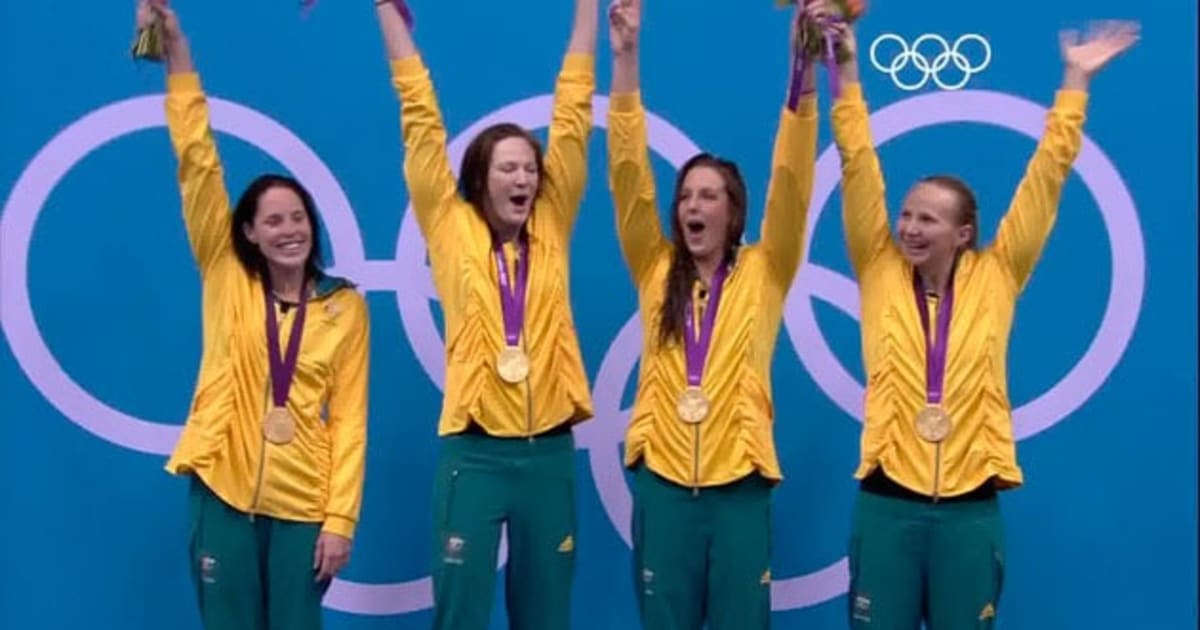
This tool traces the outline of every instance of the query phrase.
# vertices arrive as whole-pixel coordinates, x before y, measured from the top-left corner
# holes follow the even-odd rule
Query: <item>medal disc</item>
[[[705,420],[709,412],[710,402],[705,393],[698,387],[693,386],[687,388],[680,394],[677,404],[677,412],[680,420],[688,424],[699,424]]]
[[[530,369],[528,356],[520,348],[508,346],[500,354],[497,359],[496,368],[501,379],[508,383],[515,384],[525,381],[528,376]]]
[[[952,424],[949,415],[939,406],[930,405],[922,409],[916,416],[916,429],[921,438],[932,443],[940,443],[950,434]]]
[[[290,442],[294,439],[296,431],[296,423],[289,411],[283,407],[273,407],[266,415],[264,419],[263,430],[265,438],[272,443],[282,445]]]

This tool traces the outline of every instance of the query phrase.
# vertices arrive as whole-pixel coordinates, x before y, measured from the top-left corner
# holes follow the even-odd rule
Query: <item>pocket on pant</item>
[[[861,535],[856,531],[851,534],[849,541],[847,556],[849,579],[847,598],[847,613],[853,628],[856,621],[862,621],[863,612],[857,598],[857,588],[859,580],[859,576],[861,541]]]
[[[995,626],[1004,577],[1004,556],[1003,551],[999,546],[993,545],[991,551],[993,577],[992,592],[990,601],[984,605],[983,609],[979,612],[977,630],[992,630]]]
[[[452,527],[454,513],[455,497],[462,472],[458,467],[450,469],[444,473],[445,477],[441,480],[440,505],[434,505],[438,512],[438,518],[435,524],[437,533],[443,534]]]
[[[464,543],[459,532],[455,531],[457,524],[455,520],[456,500],[463,471],[457,467],[448,467],[439,471],[435,484],[435,495],[433,507],[433,549],[432,559],[433,575],[436,577],[446,564],[463,564],[465,554]]]
[[[189,480],[188,499],[188,510],[189,520],[187,540],[189,551],[195,561],[201,523],[203,499],[199,485],[201,482],[192,474]]]
[[[205,523],[211,500],[211,492],[193,472],[190,480],[188,493],[189,523],[187,544],[189,567],[188,573],[192,580],[198,608],[201,612],[205,611],[205,586],[213,580],[217,568],[206,550]]]
[[[559,556],[565,560],[567,575],[573,576],[575,569],[575,562],[577,555],[579,533],[576,506],[576,490],[573,476],[564,483],[564,492],[562,496],[565,503],[564,508],[567,513],[566,525],[568,530],[558,544],[557,549]]]
[[[193,474],[190,481],[188,498],[189,510],[189,521],[187,543],[192,570],[191,574],[199,586],[202,570],[201,564],[205,550],[205,539],[204,532],[206,517],[211,501],[211,492],[198,477]]]
[[[641,549],[644,524],[644,520],[642,507],[635,497],[631,517],[631,543],[635,554]]]
[[[1003,589],[1005,573],[1005,558],[1003,549],[998,546],[993,546],[992,552],[994,576],[994,584],[993,607],[998,607]]]
[[[568,512],[568,519],[569,533],[573,540],[578,536],[578,519],[576,501],[576,491],[575,480],[572,476],[566,483],[565,494],[566,508]],[[574,547],[572,547],[572,553],[574,553]]]

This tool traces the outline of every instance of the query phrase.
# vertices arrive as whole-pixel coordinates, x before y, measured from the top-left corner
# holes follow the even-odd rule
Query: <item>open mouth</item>
[[[304,241],[290,241],[277,244],[277,249],[286,253],[298,253],[302,251],[304,246]]]
[[[706,227],[703,221],[692,219],[694,220],[689,220],[684,223],[684,227],[688,235],[696,236],[702,234]]]
[[[515,206],[520,207],[525,207],[526,203],[528,202],[530,197],[527,195],[514,195],[509,198],[511,203]]]

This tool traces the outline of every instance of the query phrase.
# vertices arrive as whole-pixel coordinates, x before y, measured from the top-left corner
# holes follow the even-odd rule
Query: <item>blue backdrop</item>
[[[1094,81],[1087,144],[1063,197],[1060,220],[1019,309],[1009,360],[1020,456],[1028,486],[1004,496],[1009,556],[1001,628],[1189,628],[1196,621],[1196,3],[1149,3],[1127,15],[1133,5],[1113,0],[1041,2],[1035,15],[1004,2],[877,2],[860,26],[863,74],[894,206],[911,180],[932,171],[958,172],[978,189],[987,237],[1007,205],[1062,74],[1056,31],[1092,18],[1138,18],[1144,41]],[[5,569],[0,571],[0,628],[198,628],[186,569],[185,485],[161,471],[185,413],[199,357],[198,284],[184,237],[170,151],[161,113],[162,69],[129,61],[133,2],[0,2],[0,383],[4,386],[0,453]],[[213,104],[231,190],[237,193],[257,172],[287,168],[305,180],[318,196],[337,269],[361,281],[372,308],[371,432],[364,514],[353,558],[326,601],[331,629],[426,628],[429,618],[428,513],[442,379],[437,299],[432,298],[416,223],[407,214],[397,111],[370,2],[323,1],[303,20],[294,0],[176,2]],[[775,494],[773,603],[779,627],[837,628],[845,626],[845,548],[855,482],[862,367],[858,353],[857,300],[842,243],[836,161],[824,112],[810,258],[791,296],[774,366],[777,436],[787,479]],[[605,181],[604,98],[610,81],[607,44],[600,42],[597,130],[592,139],[591,180],[573,246],[574,306],[599,416],[579,431],[580,529],[574,603],[575,628],[635,628],[628,541],[629,494],[617,465],[640,333],[633,321],[635,298],[615,241],[611,202]],[[657,174],[665,191],[675,164],[697,146],[739,160],[760,209],[767,177],[771,141],[785,90],[787,15],[767,2],[648,2],[643,45],[645,101],[656,117]],[[472,127],[497,116],[540,127],[567,35],[572,4],[415,1],[419,39],[459,152]],[[911,66],[894,77],[885,71],[900,49],[925,33],[941,37],[958,49],[973,70],[967,77],[952,63],[918,89],[907,89],[923,75]],[[942,50],[938,37],[925,37],[918,50],[932,60]]]

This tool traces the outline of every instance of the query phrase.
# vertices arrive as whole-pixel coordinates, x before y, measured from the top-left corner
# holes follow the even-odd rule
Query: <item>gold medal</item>
[[[510,384],[515,384],[523,382],[527,379],[530,369],[529,359],[525,352],[517,347],[507,345],[497,358],[496,369],[501,379]]]
[[[283,445],[289,443],[294,439],[296,431],[296,422],[288,410],[284,407],[274,407],[264,416],[263,431],[265,437],[269,442],[279,445]]]
[[[705,420],[710,410],[710,402],[707,396],[699,387],[690,386],[680,394],[677,404],[677,413],[681,421],[688,424],[699,424]]]
[[[917,413],[915,421],[917,431],[921,438],[931,443],[939,443],[946,439],[952,428],[951,418],[942,407],[930,404]]]

